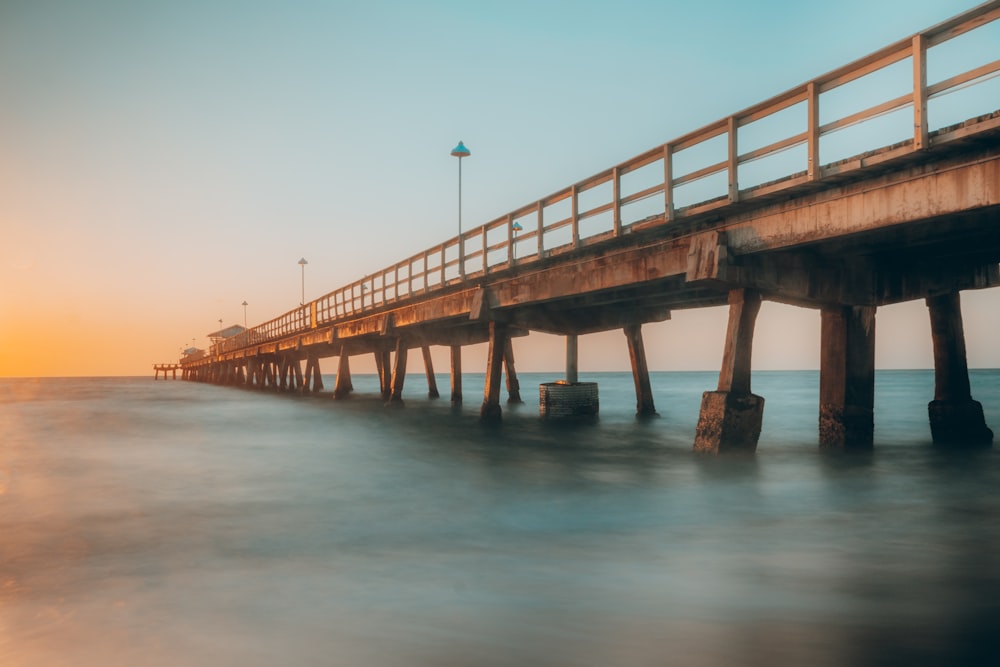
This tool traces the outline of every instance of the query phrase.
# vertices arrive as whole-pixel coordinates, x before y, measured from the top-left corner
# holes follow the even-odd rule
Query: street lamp
[[[243,306],[244,314],[244,328],[248,327],[247,326],[247,316],[246,309],[248,305],[247,301],[245,300],[244,300],[241,305]]]
[[[300,305],[304,305],[305,298],[304,297],[304,268],[308,263],[305,258],[301,258],[298,262],[301,268],[302,279],[302,294],[301,298]]]
[[[512,248],[512,258],[516,260],[517,240],[517,232],[524,230],[520,223],[515,221],[512,225],[512,229],[514,234],[514,238]]]
[[[459,273],[460,277],[464,278],[464,245],[462,235],[462,171],[461,166],[462,162],[462,158],[470,156],[471,153],[461,140],[457,146],[451,151],[450,155],[459,158],[458,197],[458,230],[459,234],[458,249],[458,259]]]

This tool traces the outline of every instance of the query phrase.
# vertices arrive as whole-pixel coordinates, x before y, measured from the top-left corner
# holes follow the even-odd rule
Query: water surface
[[[427,399],[421,377],[408,379],[404,409],[384,409],[372,377],[358,376],[351,399],[301,398],[151,378],[0,380],[0,665],[178,665],[885,665],[1000,664],[1000,457],[994,448],[957,452],[931,446],[925,406],[933,393],[932,372],[880,372],[876,378],[876,450],[859,455],[821,453],[816,447],[817,373],[754,373],[754,390],[767,398],[761,442],[755,457],[704,457],[691,451],[701,392],[715,387],[714,373],[653,373],[658,420],[635,420],[635,395],[629,374],[594,374],[580,378],[600,382],[601,414],[597,421],[556,425],[538,419],[536,386],[550,375],[521,376],[526,405],[506,406],[499,430],[477,424],[482,376],[466,376],[466,405]],[[973,390],[993,428],[1000,428],[1000,371],[974,371]]]

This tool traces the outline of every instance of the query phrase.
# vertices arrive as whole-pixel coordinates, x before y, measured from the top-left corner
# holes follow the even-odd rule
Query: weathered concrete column
[[[388,349],[374,352],[376,366],[380,384],[380,389],[383,400],[388,401],[391,396],[391,353]]]
[[[571,384],[578,383],[578,336],[574,334],[570,334],[566,336],[566,381]]]
[[[750,289],[736,289],[729,292],[729,317],[726,341],[717,392],[704,392],[694,446],[694,450],[716,454],[731,451],[755,451],[761,430],[764,399],[751,393],[751,362],[753,331],[761,303],[760,294]]]
[[[428,386],[428,398],[434,399],[440,396],[437,386],[436,379],[434,372],[433,363],[429,346],[423,344],[422,352]]]
[[[512,339],[508,336],[504,350],[504,368],[506,379],[506,383],[508,394],[508,403],[522,403],[519,383],[516,372],[512,343]]]
[[[503,354],[509,334],[505,325],[497,322],[489,322],[490,333],[486,381],[484,392],[484,401],[481,407],[480,420],[486,423],[497,423],[501,421],[502,411],[499,401],[501,386],[503,362]]]
[[[389,400],[390,404],[401,406],[403,403],[402,392],[405,379],[408,350],[406,343],[401,337],[397,341],[391,379],[391,392]]]
[[[463,399],[462,394],[462,369],[461,346],[457,345],[453,345],[450,349],[451,365],[451,403],[462,403]]]
[[[933,442],[937,444],[972,445],[991,444],[994,434],[986,425],[981,403],[972,399],[969,377],[960,299],[960,294],[955,292],[926,299],[930,316],[935,368],[935,399],[928,404],[929,419]]]
[[[289,359],[289,365],[291,369],[290,386],[289,388],[296,391],[304,392],[303,377],[301,362],[298,358]]]
[[[341,351],[338,361],[338,366],[333,395],[334,399],[341,399],[347,396],[353,389],[353,387],[350,370],[349,356],[345,351]]]
[[[874,412],[875,328],[876,307],[872,306],[834,306],[821,309],[820,407],[819,412],[819,446],[825,448],[870,449],[873,445]]]
[[[319,358],[313,354],[310,354],[307,359],[304,382],[304,391],[320,392],[324,387],[320,369]]]
[[[625,326],[624,331],[627,341],[637,400],[637,417],[657,416],[654,404],[640,324]]]
[[[286,390],[290,371],[289,363],[286,355],[280,355],[278,361],[278,371],[277,375],[278,385],[278,389],[282,391]]]

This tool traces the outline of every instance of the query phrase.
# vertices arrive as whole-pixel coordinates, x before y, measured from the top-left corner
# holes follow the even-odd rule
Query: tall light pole
[[[304,305],[305,298],[304,297],[304,271],[305,267],[308,263],[305,258],[301,258],[298,262],[301,268],[301,273],[302,277],[301,280],[302,288],[300,305]]]
[[[243,306],[244,314],[244,328],[248,327],[247,326],[247,313],[246,309],[248,305],[247,301],[245,300],[244,300],[241,305]]]
[[[461,140],[457,146],[452,150],[450,154],[459,159],[458,194],[458,231],[459,235],[458,250],[458,264],[460,277],[464,278],[464,244],[462,236],[462,158],[470,156],[471,153]]]

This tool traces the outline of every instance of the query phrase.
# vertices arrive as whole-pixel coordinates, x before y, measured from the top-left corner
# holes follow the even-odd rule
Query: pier
[[[255,326],[215,337],[209,350],[189,353],[179,362],[183,379],[268,389],[314,392],[324,390],[319,359],[339,357],[333,398],[343,398],[352,391],[350,358],[374,354],[384,400],[401,405],[408,353],[418,349],[424,358],[429,395],[437,396],[429,347],[444,346],[451,350],[451,401],[462,402],[461,346],[488,342],[486,383],[480,414],[485,422],[501,421],[504,385],[510,400],[521,400],[514,359],[515,341],[535,330],[566,337],[566,386],[577,384],[577,336],[621,329],[635,378],[637,415],[656,414],[642,336],[643,324],[669,320],[672,310],[726,305],[730,312],[718,386],[704,392],[694,449],[714,453],[756,449],[766,399],[753,393],[751,359],[755,322],[763,299],[821,311],[819,439],[820,447],[863,449],[873,447],[876,312],[880,306],[923,299],[931,322],[936,384],[927,411],[935,443],[990,443],[993,435],[970,391],[961,310],[961,291],[1000,286],[1000,109],[990,109],[955,124],[932,128],[928,119],[936,99],[1000,75],[1000,51],[976,54],[982,64],[942,80],[928,82],[927,65],[935,47],[1000,19],[1000,1],[992,1],[771,98],[663,144]],[[901,62],[913,71],[910,91],[839,118],[820,122],[827,94]],[[865,151],[839,160],[824,160],[825,139],[888,113],[903,118],[905,139],[871,137]],[[777,178],[755,182],[750,164],[801,157]],[[765,145],[747,148],[745,136],[770,120],[779,130]],[[686,158],[693,154],[710,156],[694,167]]]
[[[164,379],[167,379],[167,374],[171,373],[171,379],[177,379],[177,370],[182,370],[182,377],[183,375],[182,365],[179,363],[164,363],[162,364],[154,364],[154,380],[160,379],[159,378],[160,373],[163,373]]]

